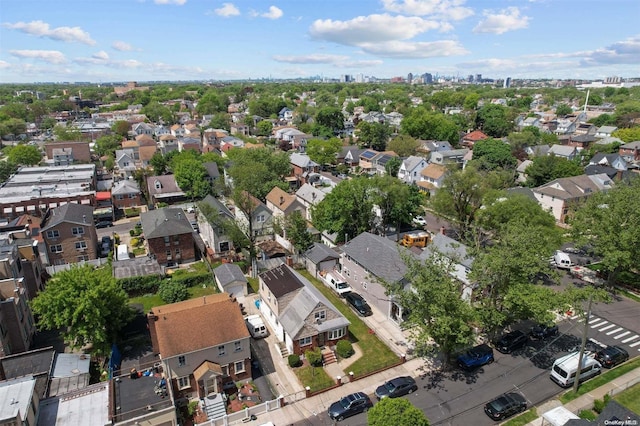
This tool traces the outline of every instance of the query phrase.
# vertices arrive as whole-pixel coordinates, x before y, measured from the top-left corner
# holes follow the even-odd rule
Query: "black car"
[[[409,376],[401,376],[390,380],[384,383],[376,389],[375,394],[378,400],[386,397],[393,398],[402,396],[413,392],[417,390],[417,384],[413,378]]]
[[[372,311],[370,307],[363,297],[357,293],[353,292],[345,293],[345,299],[348,304],[361,316],[367,316],[372,315]]]
[[[494,420],[501,420],[508,417],[526,410],[527,406],[526,400],[520,393],[506,393],[485,404],[484,410],[487,415]]]
[[[499,352],[507,354],[512,352],[517,349],[524,347],[528,342],[528,336],[523,332],[519,330],[516,330],[502,336],[498,341],[495,342],[495,347]]]
[[[558,326],[554,324],[550,325],[539,324],[531,328],[530,336],[534,339],[545,339],[550,337],[557,336],[559,331]]]
[[[608,346],[596,352],[595,359],[602,364],[605,368],[611,368],[615,366],[628,360],[629,356],[628,352],[624,349],[618,346]]]
[[[351,394],[344,397],[330,405],[328,412],[329,417],[333,420],[341,421],[346,418],[366,411],[373,406],[373,405],[369,397],[364,392],[358,392]]]
[[[492,363],[494,360],[494,356],[492,348],[485,344],[481,344],[470,349],[457,357],[457,362],[458,366],[466,370],[471,370],[484,365]]]
[[[95,227],[98,228],[104,228],[113,226],[113,225],[112,221],[108,221],[104,220],[106,221],[100,221],[95,224]]]

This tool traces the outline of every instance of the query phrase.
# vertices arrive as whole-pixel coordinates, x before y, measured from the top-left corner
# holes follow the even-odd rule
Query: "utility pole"
[[[582,363],[587,340],[588,326],[590,318],[593,298],[593,294],[590,294],[589,299],[587,311],[585,320],[581,346],[579,354],[578,363],[578,372],[577,370],[572,392],[577,393],[580,381],[580,377],[582,368]]]

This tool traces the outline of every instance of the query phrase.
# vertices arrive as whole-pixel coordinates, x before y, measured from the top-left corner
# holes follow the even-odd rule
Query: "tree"
[[[614,285],[620,272],[636,270],[638,265],[637,261],[640,255],[640,215],[632,213],[640,210],[640,179],[634,177],[630,182],[621,181],[612,189],[606,192],[599,192],[590,196],[584,205],[580,206],[571,222],[572,228],[572,234],[579,244],[588,244],[597,256],[602,257],[600,264],[608,275],[608,285]]]
[[[631,128],[627,128],[619,129],[613,132],[611,136],[621,139],[623,142],[628,143],[635,141],[640,140],[640,127],[633,127]]]
[[[535,157],[525,171],[527,178],[526,184],[530,187],[537,187],[556,179],[565,177],[578,176],[585,172],[578,163],[553,155]]]
[[[306,149],[309,158],[321,165],[332,165],[336,163],[338,154],[342,146],[341,140],[337,138],[332,138],[328,139],[312,139],[308,141]]]
[[[543,210],[538,202],[524,195],[499,191],[486,196],[483,203],[484,207],[480,211],[477,216],[477,223],[485,232],[491,232],[495,235],[499,235],[505,227],[510,225],[514,221],[525,219],[529,225],[542,227],[552,233],[557,231],[554,217],[550,212]],[[557,236],[558,240],[556,241],[559,245],[559,236]]]
[[[168,304],[179,302],[187,299],[189,295],[188,291],[184,284],[170,279],[162,281],[159,286],[158,294],[163,301]]]
[[[153,169],[155,175],[157,176],[165,174],[168,166],[166,158],[161,152],[157,151],[153,155],[149,161],[149,163]]]
[[[131,125],[128,121],[124,120],[120,120],[116,122],[112,125],[111,129],[114,133],[122,138],[127,138],[128,134],[131,129]]]
[[[107,155],[115,156],[115,151],[121,147],[121,142],[122,138],[117,135],[105,135],[97,138],[95,144],[94,149],[96,153],[101,157]]]
[[[495,138],[506,137],[513,128],[513,119],[512,114],[508,108],[501,105],[493,104],[489,104],[480,108],[477,113],[476,120],[476,126],[488,135]]]
[[[296,210],[285,217],[284,229],[285,231],[285,236],[294,246],[299,253],[305,252],[307,250],[313,245],[313,237],[309,231],[307,223],[301,212]]]
[[[9,161],[0,161],[0,185],[8,180],[10,176],[16,172],[18,167],[16,165]]]
[[[80,130],[74,127],[65,126],[58,124],[53,128],[53,132],[57,140],[66,141],[77,141],[81,140],[82,135]]]
[[[429,422],[424,413],[405,398],[383,398],[368,411],[367,418],[368,425],[373,426],[396,426],[401,425],[424,426],[429,426]]]
[[[167,125],[174,124],[175,120],[173,112],[167,107],[161,104],[157,101],[151,101],[146,105],[142,108],[141,112],[146,115],[149,120],[155,123],[161,123]]]
[[[12,135],[15,137],[26,132],[26,123],[24,120],[17,118],[9,118],[5,120],[0,120],[0,138]]]
[[[334,133],[344,129],[344,117],[340,109],[333,107],[323,107],[318,110],[315,119],[318,124],[332,130]]]
[[[561,104],[556,107],[556,115],[559,116],[565,116],[571,114],[573,111],[571,107],[569,105],[565,104]]]
[[[26,165],[30,166],[39,164],[42,160],[42,156],[39,149],[36,146],[20,144],[9,148],[7,156],[9,161],[14,164],[19,165]]]
[[[266,195],[276,186],[285,190],[289,189],[287,185],[284,181],[284,177],[289,175],[291,169],[290,158],[286,152],[274,152],[267,148],[260,148],[256,149],[232,149],[227,154],[231,161],[228,173],[232,180],[234,188],[242,191],[246,191],[261,200],[265,200]]]
[[[434,248],[422,262],[408,255],[404,256],[407,272],[405,276],[410,282],[410,290],[401,285],[390,283],[386,284],[387,293],[393,295],[407,314],[404,318],[408,330],[412,330],[411,337],[418,351],[424,354],[438,350],[444,354],[448,362],[455,350],[470,345],[474,340],[474,330],[472,325],[475,317],[474,311],[470,304],[461,298],[460,285],[453,273],[455,259],[449,259]]]
[[[91,344],[95,353],[103,355],[108,353],[112,345],[120,336],[121,328],[132,318],[132,312],[128,305],[127,295],[113,277],[110,268],[95,269],[90,265],[74,266],[70,269],[56,273],[48,282],[46,289],[38,294],[31,302],[32,310],[38,318],[38,325],[41,329],[52,330],[60,330],[65,341],[76,349]]]
[[[258,137],[259,136],[270,136],[273,129],[273,124],[271,121],[267,120],[262,120],[257,123],[256,128]]]
[[[459,144],[459,130],[456,124],[447,116],[441,113],[435,113],[427,110],[422,106],[413,109],[401,122],[401,128],[402,132],[418,139],[431,140],[446,140],[453,144]]]
[[[420,142],[414,138],[408,135],[404,134],[396,137],[390,140],[387,145],[387,149],[396,153],[401,157],[407,157],[415,154],[417,150],[420,146]]]
[[[514,169],[517,163],[516,158],[512,155],[510,146],[499,139],[487,138],[489,139],[480,140],[475,143],[473,147],[473,161],[477,163],[480,170],[493,170],[498,168],[507,169]]]
[[[386,123],[361,121],[357,126],[358,144],[363,147],[368,147],[380,151],[385,151],[388,139],[391,133],[390,127]]]
[[[371,191],[370,181],[364,177],[356,178],[342,181],[319,203],[312,209],[313,224],[317,229],[331,233],[337,233],[337,240],[343,242],[349,238],[353,238],[363,232],[371,230],[373,223],[373,201],[370,195]]]
[[[381,217],[380,225],[382,229],[383,234],[385,234],[389,226],[395,226],[397,230],[404,224],[410,223],[413,216],[418,214],[422,209],[424,198],[416,186],[410,186],[390,175],[386,175],[373,178],[370,183],[371,183],[374,204],[379,208]]]
[[[200,159],[192,158],[181,158],[176,155],[176,161],[172,162],[172,169],[174,173],[177,184],[191,200],[203,198],[211,192],[211,186],[206,179],[207,172]]]

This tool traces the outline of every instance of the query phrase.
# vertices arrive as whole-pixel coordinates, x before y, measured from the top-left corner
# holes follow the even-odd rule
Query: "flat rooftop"
[[[0,197],[2,204],[6,204],[45,197],[52,198],[60,198],[78,195],[88,195],[96,193],[93,185],[95,178],[95,165],[88,165],[55,166],[47,167],[22,167],[0,187]]]
[[[131,378],[130,374],[123,375],[118,377],[111,382],[114,387],[114,407],[115,411],[114,416],[114,422],[120,422],[142,416],[149,413],[149,411],[158,411],[172,406],[173,404],[167,392],[160,395],[156,393],[155,389],[156,385],[162,379],[161,374],[156,373],[149,376],[144,376],[136,378]],[[171,385],[167,381],[167,387]]]

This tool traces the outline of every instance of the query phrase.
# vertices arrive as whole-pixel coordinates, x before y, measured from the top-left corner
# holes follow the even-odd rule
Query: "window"
[[[324,310],[323,311],[315,312],[314,317],[315,315],[315,320],[323,320],[326,318],[326,314]]]
[[[164,239],[164,241],[165,245],[169,245],[170,243],[170,238],[169,236],[165,236]]]
[[[220,345],[219,347],[218,345],[218,355],[221,356],[225,355],[226,351],[225,352],[225,347],[224,345]]]
[[[236,352],[240,351],[242,350],[242,346],[240,341],[236,341],[238,342],[234,342],[235,353]]]
[[[256,222],[265,222],[265,215],[261,214],[262,215],[257,215],[256,218]]]
[[[345,335],[346,330],[347,329],[343,327],[343,328],[332,330],[328,332],[328,339],[331,340],[335,340],[339,339]]]
[[[309,337],[305,337],[301,339],[299,339],[299,345],[302,346],[308,346],[312,344],[312,338],[310,335]]]
[[[51,245],[50,248],[52,253],[61,253],[63,252],[62,245]]]
[[[72,230],[72,234],[75,235],[84,235],[84,228],[82,227],[73,227]]]
[[[179,389],[183,389],[191,387],[190,386],[190,380],[189,376],[185,376],[183,377],[179,377],[177,380],[178,385]]]
[[[221,365],[222,375],[225,376],[229,376],[229,366],[227,365],[223,365],[222,367]]]
[[[79,255],[81,256],[77,256],[77,262],[82,262],[90,260],[88,255]]]
[[[179,356],[178,357],[178,366],[185,366],[186,364],[186,357],[183,355]]]
[[[58,238],[60,235],[58,230],[50,230],[48,231],[47,232],[47,237],[50,238]]]
[[[245,372],[245,364],[244,360],[242,361],[238,361],[234,363],[234,369],[236,374]]]
[[[166,256],[167,260],[171,260],[172,258],[172,254],[171,250],[166,250]]]
[[[116,199],[119,200],[123,200],[124,198],[125,197],[121,194],[117,194],[119,195],[116,195]]]
[[[85,250],[87,247],[87,245],[85,241],[79,241],[75,243],[75,246],[76,250]]]
[[[129,199],[134,199],[136,198],[136,194],[128,194]]]
[[[175,249],[175,255],[176,259],[179,259],[180,257],[180,249],[181,248],[177,247]]]

